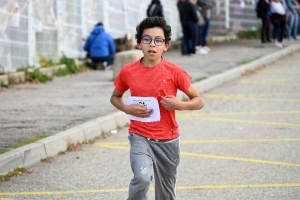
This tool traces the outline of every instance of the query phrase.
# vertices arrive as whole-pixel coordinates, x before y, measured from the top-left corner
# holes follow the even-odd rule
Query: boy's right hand
[[[139,104],[130,104],[132,105],[127,105],[126,112],[128,114],[133,115],[137,117],[141,117],[145,118],[150,117],[150,116],[153,112],[153,109],[146,109],[148,108]]]

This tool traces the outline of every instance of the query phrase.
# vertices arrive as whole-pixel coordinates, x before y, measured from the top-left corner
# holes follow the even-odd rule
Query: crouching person
[[[112,37],[109,33],[105,32],[105,30],[103,26],[103,23],[99,22],[94,28],[87,40],[84,46],[84,50],[88,52],[88,57],[90,57],[92,61],[92,68],[97,71],[97,67],[98,63],[102,63],[102,67],[104,68],[109,66],[113,64],[114,62],[114,57],[116,49],[114,43],[114,41]]]

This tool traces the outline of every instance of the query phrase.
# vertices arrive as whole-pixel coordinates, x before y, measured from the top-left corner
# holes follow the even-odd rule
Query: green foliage
[[[2,154],[9,151],[9,149],[2,149],[4,150],[0,150],[0,154]]]
[[[18,143],[12,145],[11,147],[13,148],[17,148],[25,145],[28,144],[32,143],[47,137],[51,135],[44,134],[46,135],[41,135],[35,136],[25,141]]]
[[[41,67],[51,67],[56,65],[56,63],[53,59],[49,59],[45,58],[46,57],[42,54],[41,54],[39,59],[39,63]]]
[[[17,176],[21,176],[27,173],[27,170],[24,168],[18,168],[20,167],[17,168],[10,172],[6,175],[3,176],[2,174],[0,177],[0,182],[3,181],[9,181],[12,177]]]
[[[199,82],[206,79],[208,77],[198,77],[200,78],[196,78],[195,81],[195,82]]]
[[[76,73],[80,72],[79,71],[78,67],[77,67],[74,59],[70,58],[67,58],[64,54],[63,57],[60,59],[59,64],[65,64],[69,72],[73,74]]]
[[[9,88],[9,85],[4,83],[1,81],[0,86],[1,87],[5,88]]]
[[[49,76],[41,73],[39,68],[37,68],[34,66],[27,66],[29,67],[22,68],[18,68],[17,71],[24,71],[25,73],[25,80],[29,82],[40,82],[44,83],[52,80],[52,77]]]
[[[262,27],[261,26],[259,27],[255,30],[251,30],[241,31],[237,33],[237,36],[241,39],[260,39],[261,35],[261,31]]]
[[[60,68],[55,72],[55,76],[66,76],[70,74],[69,70],[66,68]]]

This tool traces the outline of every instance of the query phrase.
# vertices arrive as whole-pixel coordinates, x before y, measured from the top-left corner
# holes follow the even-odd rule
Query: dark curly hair
[[[143,20],[140,24],[137,25],[136,30],[135,38],[139,44],[141,41],[143,34],[144,29],[158,27],[162,29],[164,33],[165,38],[165,42],[170,42],[171,40],[171,27],[168,25],[163,17],[159,17],[155,16],[156,17],[148,17]]]

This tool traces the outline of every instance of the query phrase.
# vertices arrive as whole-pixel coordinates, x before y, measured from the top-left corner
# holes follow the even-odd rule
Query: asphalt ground
[[[90,71],[67,77],[55,77],[54,80],[45,84],[22,84],[14,86],[8,89],[0,89],[0,150],[11,149],[11,145],[20,142],[27,140],[33,137],[47,134],[52,135],[96,118],[117,111],[110,103],[109,99],[114,87],[112,79],[113,75],[113,71]],[[280,50],[271,43],[262,45],[259,41],[251,40],[241,40],[219,43],[214,43],[210,45],[212,50],[208,55],[182,56],[178,50],[167,52],[163,55],[167,59],[182,66],[186,71],[192,75],[194,81],[207,78],[274,52]],[[294,41],[285,41],[287,46],[296,42]]]
[[[178,169],[177,192],[178,200],[298,200],[300,196],[300,136],[300,126],[299,59],[300,53],[295,53],[253,73],[239,78],[202,94],[206,103],[204,109],[197,111],[182,111],[175,113],[180,126],[181,138],[181,161]],[[94,145],[83,145],[82,150],[75,152],[68,152],[64,155],[59,156],[51,163],[40,163],[28,169],[29,173],[24,176],[14,178],[8,182],[0,182],[0,200],[11,200],[22,199],[27,200],[59,199],[72,200],[76,199],[111,200],[126,199],[129,182],[132,176],[129,160],[129,143],[127,139],[127,128],[122,128],[119,132],[104,139],[97,140]],[[153,183],[149,195],[149,199],[154,199]]]

